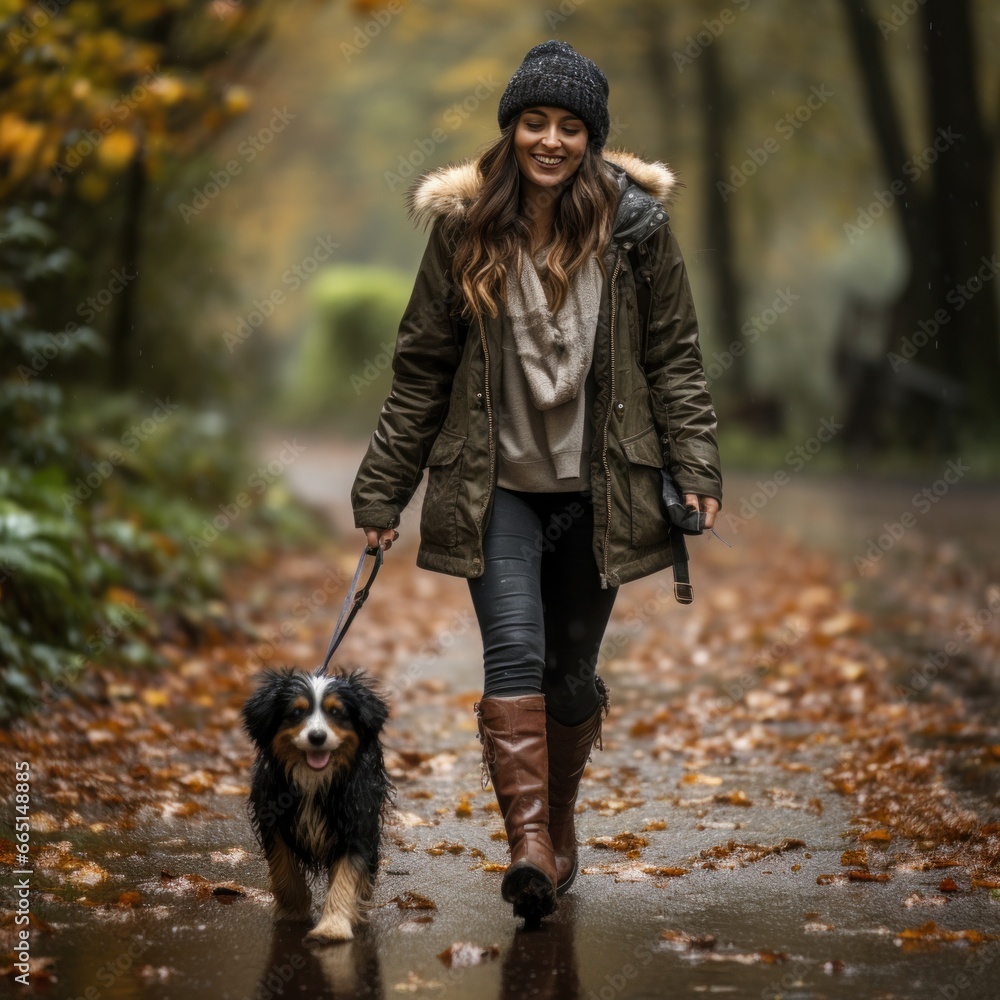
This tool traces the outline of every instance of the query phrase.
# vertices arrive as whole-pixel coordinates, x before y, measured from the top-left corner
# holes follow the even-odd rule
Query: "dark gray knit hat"
[[[502,129],[526,108],[537,104],[565,108],[583,121],[588,128],[588,143],[600,150],[606,142],[610,124],[607,102],[610,87],[605,75],[593,61],[579,53],[568,42],[549,40],[533,47],[526,55],[511,79],[500,100],[497,119]]]

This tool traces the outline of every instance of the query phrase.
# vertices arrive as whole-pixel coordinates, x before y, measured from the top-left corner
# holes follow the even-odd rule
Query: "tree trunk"
[[[975,52],[968,0],[926,0],[923,17],[927,64],[927,98],[932,139],[944,147],[932,168],[935,241],[939,250],[943,300],[938,304],[950,316],[935,339],[941,342],[937,352],[929,345],[923,349],[928,355],[940,354],[944,370],[965,383],[968,399],[967,415],[981,431],[1000,429],[1000,341],[995,278],[993,225],[994,215],[992,179],[996,151],[984,125],[977,85]]]
[[[703,104],[705,113],[703,157],[707,167],[704,189],[704,203],[707,244],[711,249],[711,271],[716,335],[723,353],[728,352],[731,344],[740,343],[740,311],[741,295],[734,263],[734,247],[729,203],[720,194],[719,182],[727,181],[727,160],[726,137],[729,130],[733,98],[726,85],[718,50],[722,42],[717,40],[703,50],[699,57],[702,70]],[[749,384],[747,353],[733,357],[732,366],[724,377],[730,392],[739,404],[746,398]]]
[[[852,366],[847,358],[843,365],[858,374],[846,387],[848,406],[841,440],[848,447],[858,450],[878,449],[894,442],[917,446],[933,433],[934,415],[928,407],[913,406],[912,392],[906,388],[920,363],[908,359],[902,365],[892,360],[917,328],[920,319],[932,314],[939,297],[939,260],[931,236],[929,204],[922,188],[913,188],[914,179],[905,171],[909,159],[883,56],[885,42],[868,12],[866,0],[842,0],[862,79],[869,118],[888,191],[898,212],[910,267],[908,278],[901,295],[886,309],[886,325],[877,363],[862,361]],[[844,331],[843,342],[849,339],[851,331]]]
[[[119,293],[118,310],[109,334],[109,385],[114,390],[128,389],[134,372],[132,353],[137,317],[137,296],[141,241],[141,226],[147,181],[142,157],[137,154],[125,174],[125,193],[122,228],[120,235],[120,266],[131,278]]]
[[[899,443],[919,450],[954,451],[959,423],[980,428],[991,425],[1000,409],[989,388],[1000,382],[1000,349],[994,293],[976,296],[956,311],[953,290],[974,276],[984,257],[991,261],[991,199],[992,149],[982,126],[976,89],[967,0],[926,0],[925,15],[927,101],[932,132],[924,148],[915,157],[907,154],[883,56],[886,42],[867,10],[866,0],[841,0],[862,74],[866,102],[894,210],[898,211],[911,268],[903,292],[887,310],[885,361],[866,368],[862,377],[846,389],[851,400],[842,441],[856,447]],[[966,335],[966,323],[975,324],[975,334]],[[948,127],[963,138],[952,141]]]

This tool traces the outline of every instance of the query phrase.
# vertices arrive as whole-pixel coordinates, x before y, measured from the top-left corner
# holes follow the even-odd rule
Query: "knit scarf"
[[[585,394],[581,391],[592,363],[603,276],[597,256],[592,256],[571,279],[566,297],[556,316],[551,313],[535,263],[524,253],[519,281],[507,281],[507,304],[514,339],[533,403],[542,412],[549,451],[555,462],[557,478],[576,477],[579,473],[579,456],[587,416],[584,409]],[[544,251],[535,257],[539,267],[544,267]]]

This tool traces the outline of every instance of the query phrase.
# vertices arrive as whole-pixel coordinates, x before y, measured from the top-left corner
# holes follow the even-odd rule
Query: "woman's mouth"
[[[546,169],[554,169],[560,166],[566,157],[549,156],[540,154],[531,154],[532,158],[541,166]]]
[[[307,762],[310,767],[315,770],[322,770],[326,766],[330,759],[331,755],[330,751],[322,752],[308,752],[306,755]]]

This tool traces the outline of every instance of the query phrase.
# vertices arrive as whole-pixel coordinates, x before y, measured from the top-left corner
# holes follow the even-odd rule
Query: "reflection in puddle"
[[[268,960],[258,980],[253,1000],[270,1000],[284,995],[329,996],[344,1000],[380,998],[384,995],[381,970],[374,932],[370,927],[361,927],[353,940],[329,945],[306,945],[303,940],[304,925],[278,924],[274,928]]]
[[[571,912],[562,912],[558,920],[545,921],[535,930],[517,930],[502,963],[500,1000],[521,1000],[526,997],[548,1000],[576,1000],[582,995],[574,946],[574,920]],[[567,911],[571,908],[568,901],[560,900],[560,910]]]

